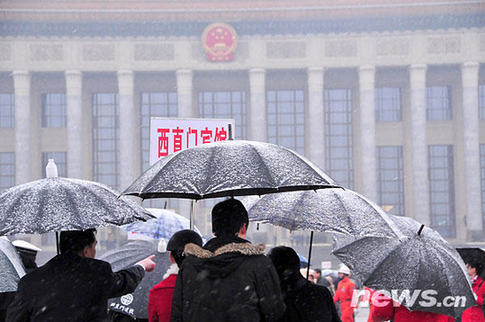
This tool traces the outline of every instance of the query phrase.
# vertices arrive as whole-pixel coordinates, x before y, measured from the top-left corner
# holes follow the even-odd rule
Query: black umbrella
[[[127,224],[137,220],[145,220],[153,218],[151,214],[140,206],[127,198],[120,198],[117,192],[102,184],[84,180],[53,177],[18,185],[4,191],[0,195],[0,235],[8,235],[20,233],[42,233],[65,230],[81,230],[109,224],[120,225]]]
[[[23,266],[22,262],[15,248],[9,240],[5,237],[0,237],[0,293],[9,292],[15,292],[17,289],[18,280],[25,275],[25,270]]]
[[[331,188],[314,191],[296,191],[265,195],[261,197],[249,197],[242,199],[248,211],[250,220],[265,223],[269,223],[292,230],[311,230],[308,261],[311,262],[311,251],[314,231],[343,233],[349,235],[367,235],[391,237],[401,237],[400,231],[389,217],[381,208],[354,191],[341,188]],[[309,274],[309,264],[307,274]]]
[[[471,247],[469,248],[456,248],[456,249],[462,258],[465,263],[468,263],[469,261],[473,261],[477,263],[481,264],[482,268],[481,278],[485,277],[485,250],[481,248],[475,248]]]
[[[377,237],[369,235],[365,236],[355,236],[339,234],[334,234],[334,255],[351,268],[353,276],[356,280],[373,289],[391,292],[392,298],[410,309],[438,313],[458,317],[468,308],[475,304],[475,299],[463,261],[454,248],[435,231],[419,223],[412,218],[389,215],[396,225],[405,236],[404,238]],[[418,299],[412,303],[403,300],[402,294],[418,294]],[[432,303],[425,298],[426,294],[420,291],[427,291],[437,303]],[[456,300],[449,306],[450,295]]]
[[[110,263],[114,272],[132,266],[137,262],[151,255],[156,254],[154,260],[156,267],[154,271],[146,275],[133,293],[127,294],[121,297],[110,299],[108,306],[110,310],[124,314],[136,319],[148,319],[148,301],[149,291],[157,284],[161,282],[165,273],[171,264],[168,252],[161,253],[157,252],[158,240],[131,240],[116,249],[103,254],[100,259]]]
[[[332,188],[313,191],[296,191],[265,195],[261,197],[247,197],[242,200],[247,209],[250,220],[264,223],[268,223],[286,228],[290,230],[300,230],[341,233],[351,235],[369,235],[391,237],[399,237],[400,233],[395,224],[381,208],[361,195],[351,190],[340,188]]]
[[[276,192],[302,190],[310,190],[323,188],[336,187],[334,181],[309,161],[295,152],[283,147],[267,143],[247,141],[223,141],[186,149],[170,155],[157,162],[143,174],[125,190],[124,194],[137,196],[143,198],[175,198],[198,199],[247,195],[258,195]]]

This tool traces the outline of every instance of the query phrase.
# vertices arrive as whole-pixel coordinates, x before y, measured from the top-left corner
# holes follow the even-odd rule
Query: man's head
[[[94,258],[96,254],[96,250],[95,248],[97,243],[96,236],[96,229],[90,229],[82,231],[62,231],[60,234],[60,250],[61,254],[69,252],[75,253],[81,256],[81,257]]]
[[[225,235],[235,235],[239,233],[244,236],[246,232],[249,223],[248,214],[243,204],[238,200],[231,198],[216,204],[212,210],[212,230],[215,236],[218,237]]]
[[[345,279],[345,278],[350,276],[351,273],[349,268],[346,265],[342,264],[339,269],[338,274],[339,278],[341,279]]]
[[[472,278],[476,276],[476,275],[480,275],[482,272],[483,267],[482,267],[481,263],[478,262],[473,260],[469,260],[471,261],[467,261],[466,266],[468,273]]]
[[[292,248],[284,246],[278,246],[270,250],[268,256],[274,265],[279,276],[280,280],[285,280],[294,275],[299,274],[300,266],[300,260],[296,252]]]
[[[184,258],[185,258],[184,253],[184,249],[186,244],[192,243],[202,247],[202,239],[199,234],[191,230],[182,230],[175,233],[170,239],[167,245],[167,250],[171,252],[170,254],[173,259],[177,264],[180,267]]]
[[[321,276],[321,269],[317,268],[315,269],[314,270],[314,274],[316,279],[319,279]]]

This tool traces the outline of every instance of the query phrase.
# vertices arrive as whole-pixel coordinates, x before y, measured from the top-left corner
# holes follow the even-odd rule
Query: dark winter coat
[[[294,276],[291,280],[282,283],[283,295],[286,306],[286,310],[284,315],[279,322],[340,322],[330,291],[326,287],[312,283],[307,280],[298,272],[298,276]]]
[[[206,250],[194,244],[187,244],[185,248],[186,257],[179,272],[173,297],[171,321],[223,321],[240,322],[277,321],[283,313],[285,308],[276,271],[270,259],[264,256],[264,245],[255,246],[245,240],[237,238],[230,240],[218,238],[214,238],[205,245]]]
[[[84,258],[72,253],[66,253],[56,256],[43,266],[23,277],[18,284],[18,290],[14,300],[8,308],[7,321],[13,322],[20,321],[105,321],[107,317],[107,298],[118,297],[134,291],[144,275],[144,269],[140,266],[136,266],[114,273],[109,263],[94,259]]]

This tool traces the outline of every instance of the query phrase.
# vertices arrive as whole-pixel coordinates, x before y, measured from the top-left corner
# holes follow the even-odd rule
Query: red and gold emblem
[[[237,35],[234,29],[229,25],[222,23],[213,23],[206,27],[202,36],[202,43],[208,60],[214,62],[233,61],[235,50],[237,46]]]

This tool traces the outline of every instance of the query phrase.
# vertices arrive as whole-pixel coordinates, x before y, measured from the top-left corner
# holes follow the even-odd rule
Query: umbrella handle
[[[231,141],[235,139],[233,139],[232,130],[232,124],[228,124],[228,140],[232,140]]]
[[[425,225],[423,223],[419,229],[418,234],[417,232],[418,236],[419,236],[424,228]]]
[[[307,276],[306,277],[308,281],[310,265],[311,261],[311,255],[312,249],[313,237],[314,233],[315,232],[311,231],[310,242],[308,258],[307,272]]]
[[[59,232],[57,231],[55,232],[56,236],[56,243],[57,255],[61,254],[60,253],[60,247],[59,236]]]

